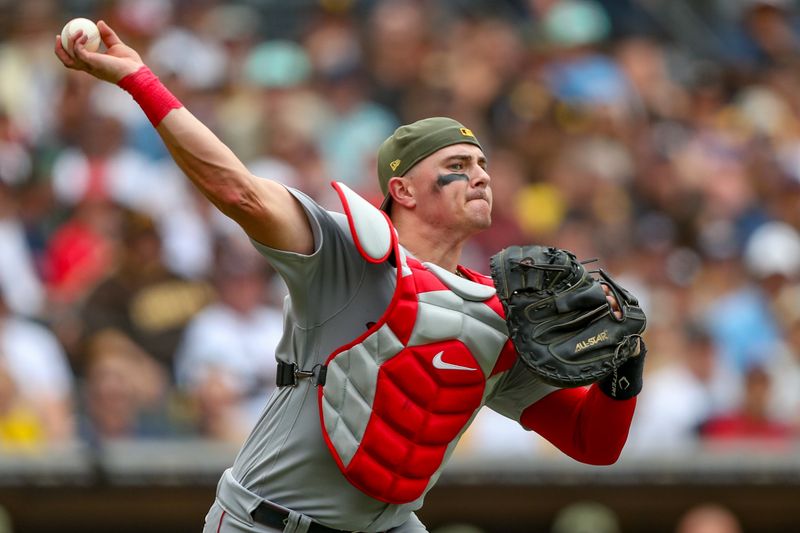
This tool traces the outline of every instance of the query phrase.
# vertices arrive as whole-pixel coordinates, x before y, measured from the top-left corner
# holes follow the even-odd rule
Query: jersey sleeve
[[[527,407],[537,402],[552,392],[558,389],[545,383],[534,376],[524,365],[518,358],[502,377],[498,387],[488,396],[486,405],[506,417],[521,423],[522,414]]]
[[[296,322],[302,327],[313,327],[323,322],[341,308],[352,296],[363,278],[366,261],[361,257],[350,235],[344,215],[327,211],[302,192],[288,187],[289,192],[301,203],[310,224],[314,240],[314,248],[311,254],[303,254],[271,248],[253,240],[254,246],[271,264],[286,283],[292,303],[291,311]]]

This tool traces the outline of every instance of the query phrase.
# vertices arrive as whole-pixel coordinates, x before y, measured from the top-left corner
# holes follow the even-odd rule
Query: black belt
[[[266,502],[261,502],[257,508],[252,512],[252,516],[255,521],[263,525],[281,530],[285,528],[289,515],[288,511],[275,507]],[[315,522],[311,522],[307,532],[312,533],[348,533],[342,530],[331,528]]]

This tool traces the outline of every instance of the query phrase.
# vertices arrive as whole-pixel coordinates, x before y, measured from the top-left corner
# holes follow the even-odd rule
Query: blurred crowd
[[[535,242],[569,248],[582,258],[593,258],[639,296],[649,317],[647,375],[625,454],[688,453],[700,446],[791,450],[800,435],[800,12],[790,0],[505,0],[330,0],[283,2],[192,0],[0,0],[0,449],[27,449],[78,440],[199,437],[240,443],[259,416],[274,383],[274,350],[282,331],[283,286],[236,225],[219,214],[183,178],[143,114],[124,91],[63,68],[53,54],[54,37],[72,16],[106,20],[135,49],[173,92],[257,174],[299,188],[333,210],[338,206],[328,182],[339,179],[379,203],[374,157],[378,146],[398,125],[436,114],[455,117],[476,132],[487,153],[495,200],[493,228],[477,237],[466,251],[465,264],[485,271],[489,256],[506,245]],[[458,453],[537,453],[547,450],[539,440],[487,411],[467,434]]]

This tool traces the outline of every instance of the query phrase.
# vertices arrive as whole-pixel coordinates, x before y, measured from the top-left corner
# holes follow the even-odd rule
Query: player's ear
[[[401,205],[407,208],[411,208],[416,205],[415,190],[412,181],[409,177],[391,177],[388,183],[389,192],[392,196],[392,199],[395,204]]]

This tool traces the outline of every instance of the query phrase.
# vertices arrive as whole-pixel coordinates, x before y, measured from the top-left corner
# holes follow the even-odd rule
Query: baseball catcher
[[[565,454],[585,464],[606,465],[615,463],[626,441],[641,384],[642,355],[635,356],[646,320],[635,299],[601,271],[597,280],[569,253],[546,247],[509,248],[492,261],[494,279],[460,265],[462,250],[471,237],[490,227],[493,198],[488,161],[474,132],[450,117],[429,117],[397,128],[377,150],[376,171],[384,200],[379,208],[342,183],[333,183],[343,212],[329,211],[301,191],[255,175],[156,78],[136,51],[124,44],[106,23],[97,24],[106,52],[91,52],[84,48],[88,39],[80,31],[67,42],[73,57],[56,37],[54,51],[64,66],[114,83],[131,95],[156,129],[176,163],[201,193],[244,229],[254,245],[286,283],[288,291],[284,309],[284,335],[276,349],[278,385],[231,467],[223,472],[203,529],[207,533],[327,533],[360,532],[425,533],[427,529],[415,513],[441,474],[456,445],[480,409],[488,408],[547,439]]]
[[[646,318],[636,298],[601,269],[594,272],[588,272],[583,265],[592,261],[581,262],[569,251],[547,246],[530,245],[509,247],[492,256],[490,263],[492,278],[505,311],[510,337],[522,361],[545,382],[560,387],[582,386],[597,382],[613,374],[629,359],[639,354],[639,344],[646,325]],[[604,285],[613,294],[620,307],[621,317],[616,316],[607,300]],[[612,386],[630,387],[629,379],[618,383],[614,379]]]

